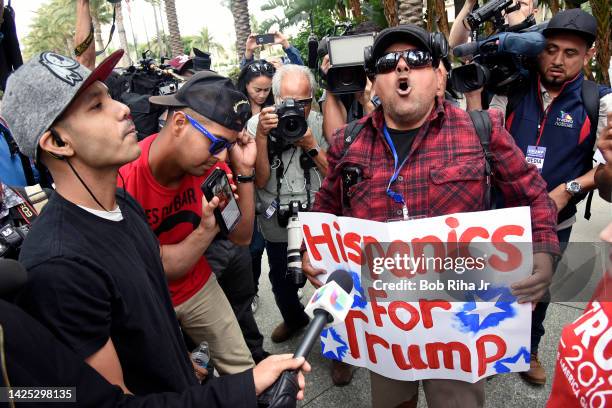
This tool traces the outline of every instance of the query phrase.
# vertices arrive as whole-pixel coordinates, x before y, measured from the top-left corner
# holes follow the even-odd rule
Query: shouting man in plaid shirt
[[[328,173],[311,210],[383,222],[414,217],[434,217],[453,213],[485,210],[485,192],[488,187],[482,146],[468,114],[435,96],[445,83],[438,65],[446,50],[445,40],[413,25],[404,25],[383,30],[378,36],[372,48],[374,77],[373,88],[383,104],[373,112],[359,121],[364,126],[345,152],[344,128],[338,130],[328,154],[329,166]],[[533,276],[512,285],[513,293],[521,303],[538,301],[549,287],[553,271],[553,257],[560,253],[555,231],[556,211],[554,204],[548,197],[545,183],[534,166],[528,164],[504,127],[501,113],[491,112],[492,130],[490,148],[493,154],[495,186],[504,197],[508,206],[531,206],[534,256]],[[453,380],[424,380],[424,388],[429,407],[482,407],[484,403],[484,382],[470,383]],[[374,407],[417,407],[418,383],[392,380],[371,372],[372,400]],[[314,286],[321,286],[317,276],[325,271],[314,269],[305,253],[302,268]],[[342,177],[353,176],[356,182],[342,197]]]

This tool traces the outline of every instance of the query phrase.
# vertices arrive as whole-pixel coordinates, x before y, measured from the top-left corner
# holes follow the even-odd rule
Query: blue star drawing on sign
[[[336,331],[332,328],[327,328],[329,329],[324,329],[321,333],[321,339],[322,355],[327,358],[335,360],[342,361],[348,351],[348,347],[346,343]]]
[[[367,301],[365,297],[365,293],[363,288],[361,285],[360,277],[358,273],[350,271],[350,274],[352,278],[353,282],[353,291],[350,293],[354,296],[354,300],[351,308],[357,308],[364,309],[367,305]]]
[[[523,358],[525,363],[530,363],[530,353],[528,349],[524,346],[519,349],[516,355],[508,358],[499,360],[495,363],[494,368],[498,374],[501,373],[507,373],[512,370],[506,365],[510,365],[518,363],[521,357]]]
[[[475,292],[468,292],[466,295],[466,302],[458,313],[454,314],[461,324],[460,331],[476,333],[490,327],[497,327],[503,320],[516,316],[516,310],[511,306],[515,299],[506,287],[493,287],[485,291]]]

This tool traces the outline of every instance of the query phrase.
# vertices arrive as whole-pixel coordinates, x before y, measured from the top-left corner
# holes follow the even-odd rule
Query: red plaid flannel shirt
[[[446,102],[439,101],[415,138],[408,157],[391,189],[403,196],[410,216],[432,217],[461,212],[484,211],[485,177],[485,162],[483,150],[468,113]],[[402,204],[396,202],[385,193],[394,171],[394,157],[383,135],[384,118],[382,110],[378,109],[360,120],[366,125],[343,157],[344,143],[344,128],[339,129],[334,136],[333,143],[327,153],[329,168],[321,189],[317,194],[312,211],[322,212],[383,222],[392,219],[402,219]],[[501,112],[491,110],[492,130],[490,149],[494,156],[494,172],[493,181],[499,194],[503,194],[507,207],[530,206],[531,212],[533,247],[534,252],[547,252],[556,255],[560,253],[555,229],[557,217],[556,205],[548,196],[545,182],[539,174],[535,166],[527,164],[524,156],[504,127]],[[350,208],[342,207],[341,182],[342,169],[348,165],[362,167],[364,180],[350,188]]]

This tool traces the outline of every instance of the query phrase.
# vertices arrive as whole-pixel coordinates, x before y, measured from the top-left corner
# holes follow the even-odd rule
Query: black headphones
[[[58,147],[61,147],[65,146],[65,143],[61,138],[59,134],[55,129],[51,128],[49,130],[53,139]],[[58,155],[50,152],[46,152],[49,154],[54,158],[60,160],[64,160],[64,158],[62,155]]]
[[[429,47],[432,51],[432,66],[436,69],[439,65],[440,61],[448,56],[449,45],[444,35],[440,32],[429,33]],[[366,73],[370,79],[377,74],[376,69],[376,61],[373,55],[373,46],[368,46],[364,48],[364,66]]]

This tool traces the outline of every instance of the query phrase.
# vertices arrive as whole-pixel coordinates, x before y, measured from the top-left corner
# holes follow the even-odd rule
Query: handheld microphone
[[[0,298],[6,298],[18,291],[27,281],[27,270],[18,262],[11,259],[0,259]]]
[[[521,33],[503,32],[480,41],[475,41],[457,46],[453,50],[453,54],[457,57],[470,56],[479,53],[482,55],[488,55],[498,53],[507,53],[531,57],[535,57],[544,49],[545,43],[545,39],[541,33],[537,32],[527,32]]]
[[[351,277],[345,270],[336,270],[330,275],[325,284],[316,291],[304,311],[313,318],[294,354],[293,358],[306,357],[323,329],[327,325],[335,325],[343,322],[351,308],[352,304],[351,292],[353,288],[353,282]],[[297,376],[297,371],[284,371],[277,381],[260,395],[258,399],[258,407],[263,408],[295,408],[299,387]]]

